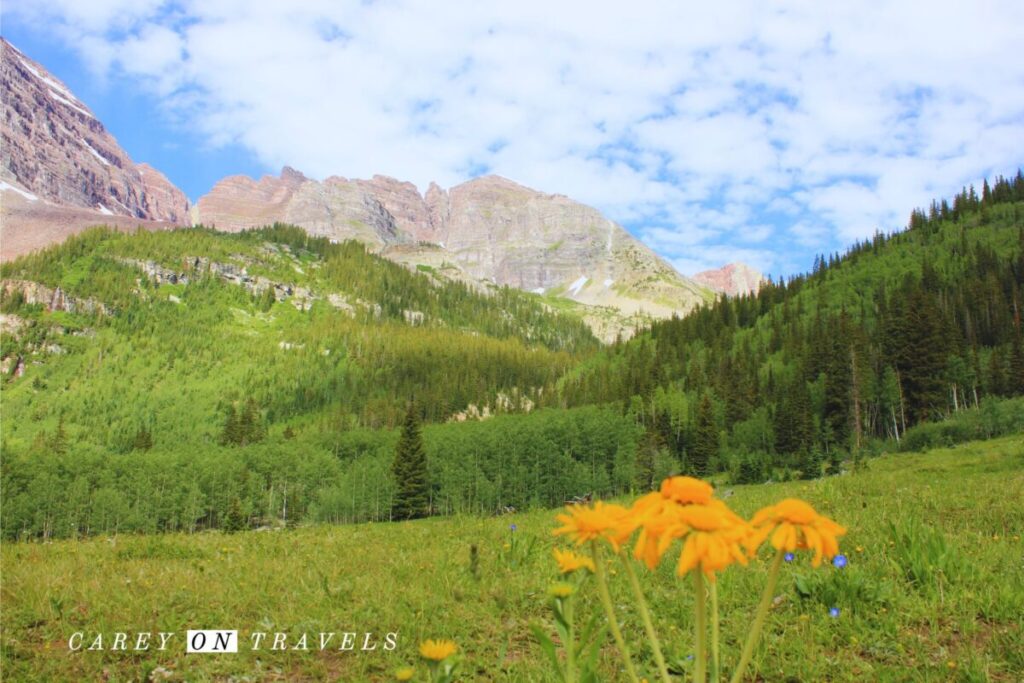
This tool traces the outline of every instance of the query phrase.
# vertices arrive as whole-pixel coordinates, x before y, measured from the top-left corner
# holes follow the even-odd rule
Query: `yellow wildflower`
[[[555,548],[553,551],[555,559],[559,567],[560,574],[570,574],[580,569],[586,569],[591,572],[595,572],[595,566],[592,559],[584,556],[579,555],[569,550],[565,551]]]
[[[408,681],[412,679],[414,674],[414,667],[404,667],[399,669],[395,673],[395,679],[398,681]]]
[[[697,566],[714,581],[714,573],[737,561],[745,563],[747,559],[741,551],[741,545],[749,533],[749,525],[719,500],[713,498],[713,487],[706,482],[689,477],[666,478],[659,491],[647,495],[638,500],[631,511],[641,529],[633,554],[653,570],[675,539],[683,539],[683,546],[677,571],[681,576]]]
[[[755,514],[751,522],[755,530],[748,539],[747,544],[751,554],[771,535],[771,543],[776,549],[790,552],[797,549],[810,549],[816,551],[812,563],[815,567],[820,564],[822,557],[830,558],[838,553],[838,537],[846,534],[846,529],[830,519],[820,515],[806,502],[796,499],[786,499],[777,504],[764,508]]]
[[[687,505],[679,509],[680,522],[690,530],[686,534],[677,570],[678,575],[682,576],[694,568],[700,568],[711,581],[715,581],[715,572],[723,570],[734,562],[747,563],[747,558],[743,550],[743,544],[750,532],[745,522],[734,517],[724,506],[706,505]]]
[[[567,506],[567,514],[556,515],[556,519],[565,525],[553,531],[554,535],[567,535],[578,545],[591,541],[601,539],[608,541],[617,553],[622,543],[626,540],[635,528],[629,516],[629,512],[624,507],[613,504],[608,504],[598,501],[592,507],[579,505]]]
[[[665,479],[662,483],[659,492],[662,498],[669,500],[681,505],[697,504],[704,505],[711,501],[713,493],[712,485],[702,480],[684,476],[676,476]]]
[[[453,641],[447,640],[427,640],[419,645],[419,652],[423,658],[434,661],[442,661],[454,654],[458,650],[457,646]]]

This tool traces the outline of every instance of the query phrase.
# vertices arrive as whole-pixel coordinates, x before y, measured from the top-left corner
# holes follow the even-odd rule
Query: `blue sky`
[[[225,175],[275,173],[286,163],[313,177],[390,175],[425,187],[432,180],[449,187],[480,173],[497,173],[546,192],[562,193],[601,209],[687,274],[739,259],[774,275],[806,271],[817,253],[835,251],[876,231],[902,228],[911,209],[995,174],[1011,175],[1024,161],[1024,61],[1018,59],[1024,12],[1021,2],[942,3],[882,2],[865,4],[744,2],[707,4],[637,0],[627,3],[559,2],[476,3],[204,0],[50,0],[5,0],[3,35],[68,84],[108,127],[132,157],[160,168],[194,200]]]

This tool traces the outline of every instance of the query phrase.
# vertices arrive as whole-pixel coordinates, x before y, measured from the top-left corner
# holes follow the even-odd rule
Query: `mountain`
[[[310,234],[338,241],[355,238],[386,258],[485,290],[492,286],[511,286],[536,294],[556,308],[571,310],[608,342],[656,319],[684,313],[714,297],[709,288],[684,276],[599,211],[560,195],[545,194],[498,176],[480,177],[445,190],[432,183],[424,195],[411,183],[381,176],[366,180],[333,176],[318,182],[286,166],[278,177],[227,176],[190,207],[186,196],[153,167],[133,162],[87,106],[44,68],[2,40],[3,156],[0,171],[5,260],[60,240],[91,225],[104,223],[121,229],[201,224],[231,233],[280,222],[299,226]]]
[[[731,296],[746,294],[756,294],[764,281],[763,274],[747,265],[742,263],[730,263],[718,269],[703,271],[693,275],[693,280],[710,288],[716,292]]]
[[[104,222],[128,229],[141,223],[157,227],[188,223],[190,205],[185,195],[157,170],[145,164],[134,163],[88,107],[71,92],[69,88],[5,40],[0,37],[0,91],[3,112],[2,149],[0,156],[0,189],[3,198],[4,258],[55,242],[88,226]]]
[[[286,166],[278,178],[266,176],[257,181],[239,175],[224,179],[195,204],[193,221],[229,232],[278,221],[301,226],[311,234],[337,240],[356,238],[387,257],[414,266],[449,269],[449,278],[506,285],[549,297],[567,299],[592,308],[583,310],[597,321],[593,311],[612,312],[618,323],[608,337],[647,318],[662,318],[687,311],[711,298],[707,288],[681,275],[621,227],[592,208],[560,195],[546,194],[494,175],[477,178],[446,190],[433,183],[422,196],[414,184],[378,175],[370,180],[352,180],[334,176],[319,183]]]

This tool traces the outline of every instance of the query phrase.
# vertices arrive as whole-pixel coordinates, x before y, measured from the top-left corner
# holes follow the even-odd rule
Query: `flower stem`
[[[712,652],[711,671],[711,681],[714,683],[719,683],[720,670],[719,643],[719,634],[720,628],[717,589],[717,581],[711,581],[710,586],[711,612],[711,648]]]
[[[638,609],[653,650],[654,657],[661,677],[664,683],[671,683],[657,634],[654,628],[647,604],[632,562],[628,556],[623,555],[622,559],[637,602]]]
[[[703,575],[699,567],[693,568],[695,596],[695,644],[696,648],[694,678],[695,683],[705,683],[706,677],[706,621],[705,592]]]
[[[598,546],[596,541],[590,541],[591,551],[595,566],[595,572],[599,597],[606,614],[611,632],[623,658],[626,671],[630,680],[634,683],[639,683],[628,649],[618,625],[610,595]]]
[[[752,625],[742,652],[739,663],[731,679],[731,683],[739,683],[752,656],[754,649],[759,637],[770,605],[777,581],[784,554],[782,550],[778,550],[771,566],[768,579]]]
[[[575,650],[574,619],[573,606],[574,596],[570,595],[566,600],[564,613],[567,624],[567,637],[566,650],[567,654],[566,683],[575,683],[576,674],[575,671]]]

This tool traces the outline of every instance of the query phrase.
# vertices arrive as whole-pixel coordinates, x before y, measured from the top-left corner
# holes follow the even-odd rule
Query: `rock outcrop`
[[[21,298],[24,303],[30,305],[39,304],[49,311],[62,311],[72,313],[110,315],[111,311],[107,305],[91,298],[80,299],[69,295],[60,287],[51,287],[31,281],[9,279],[0,281],[0,288],[5,298],[17,296]]]
[[[751,293],[756,294],[764,280],[763,274],[747,265],[742,263],[731,263],[718,269],[700,272],[693,276],[694,280],[709,287],[716,292],[732,296]]]

